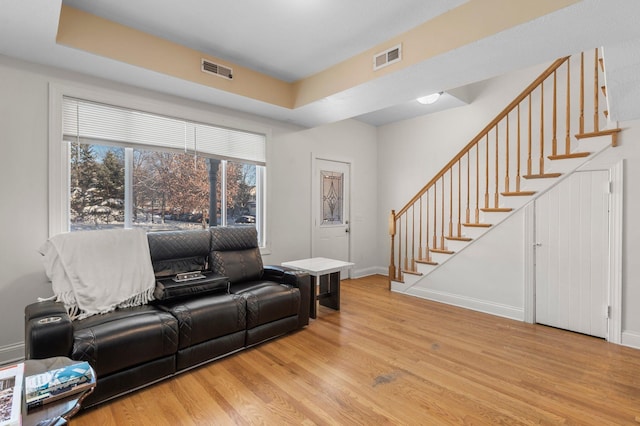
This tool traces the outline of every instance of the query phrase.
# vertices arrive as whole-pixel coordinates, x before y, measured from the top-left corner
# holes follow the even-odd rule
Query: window
[[[185,229],[220,225],[257,227],[261,244],[263,240],[264,160],[265,136],[257,134],[192,122],[64,97],[63,102],[63,143],[68,159],[68,200],[67,205],[68,231],[82,230],[141,227],[147,230]]]

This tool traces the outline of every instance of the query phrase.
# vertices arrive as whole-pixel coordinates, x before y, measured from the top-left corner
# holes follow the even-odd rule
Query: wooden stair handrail
[[[420,199],[420,197],[426,193],[430,187],[434,184],[465,155],[472,148],[492,129],[514,109],[518,105],[538,87],[544,80],[550,76],[562,65],[569,60],[570,56],[566,56],[555,61],[539,76],[528,86],[482,130],[451,160],[401,209],[394,216],[399,217],[408,211],[409,208]]]

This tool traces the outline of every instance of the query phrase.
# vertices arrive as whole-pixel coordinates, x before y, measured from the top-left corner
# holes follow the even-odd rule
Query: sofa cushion
[[[255,281],[235,285],[231,284],[230,291],[245,298],[247,305],[247,329],[249,329],[288,317],[294,316],[298,315],[300,308],[301,298],[299,289],[297,288],[268,281]]]
[[[210,235],[208,229],[201,229],[186,231],[182,230],[149,232],[147,235],[152,263],[156,277],[170,277],[182,272],[203,271],[207,268],[207,262],[210,249]]]
[[[158,307],[168,312],[178,320],[179,330],[179,350],[202,342],[244,330],[246,326],[246,302],[241,296],[230,294],[214,294],[206,296],[174,302],[159,304]]]
[[[74,321],[74,341],[72,353],[70,357],[75,360],[89,361],[95,370],[98,377],[106,375],[157,359],[175,354],[178,347],[178,321],[170,314],[153,306],[146,305],[137,307],[116,310],[107,314],[95,315],[82,320]]]
[[[177,282],[172,278],[161,279],[157,281],[154,296],[157,301],[167,301],[187,297],[212,293],[228,292],[229,286],[229,281],[227,277],[211,273],[205,273],[202,278],[194,279],[181,282]]]

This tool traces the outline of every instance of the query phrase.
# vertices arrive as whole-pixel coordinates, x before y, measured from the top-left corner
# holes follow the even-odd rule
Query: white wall
[[[0,157],[0,233],[0,309],[3,318],[0,324],[0,361],[23,356],[23,310],[25,305],[40,296],[48,296],[51,291],[45,284],[45,279],[38,249],[47,237],[47,92],[47,81],[17,69],[0,66],[0,131],[2,153]]]
[[[348,120],[311,129],[279,135],[274,141],[273,148],[280,154],[271,156],[270,169],[274,172],[271,181],[275,185],[270,188],[272,206],[279,213],[270,215],[273,236],[292,228],[303,235],[296,238],[273,238],[271,247],[273,254],[264,258],[265,262],[278,263],[311,255],[311,182],[312,157],[318,157],[351,163],[351,261],[356,264],[352,272],[354,277],[375,273],[376,261],[377,192],[376,169],[377,163],[376,140],[376,128],[357,121]],[[300,196],[291,197],[292,193]]]
[[[0,160],[0,272],[0,310],[2,317],[0,324],[0,364],[21,358],[24,352],[23,309],[28,304],[52,294],[37,250],[48,237],[48,99],[50,81],[64,86],[80,84],[95,90],[119,91],[128,95],[143,97],[157,103],[193,109],[235,122],[241,121],[269,129],[271,136],[268,147],[267,184],[267,233],[269,254],[264,255],[264,262],[276,264],[286,260],[304,257],[310,255],[310,209],[311,153],[352,161],[352,217],[356,219],[352,227],[352,251],[356,274],[363,274],[375,267],[377,210],[375,172],[377,164],[376,128],[350,120],[310,130],[217,107],[121,85],[116,83],[31,64],[0,56],[0,134],[2,149]]]

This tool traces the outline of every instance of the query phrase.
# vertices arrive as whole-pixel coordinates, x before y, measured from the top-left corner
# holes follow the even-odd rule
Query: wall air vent
[[[393,47],[382,52],[376,54],[373,58],[373,70],[375,71],[379,69],[397,62],[401,61],[402,57],[401,50],[401,44]]]
[[[231,68],[221,65],[215,63],[207,60],[203,58],[201,61],[201,68],[202,72],[216,75],[231,80],[233,77],[233,71]]]

